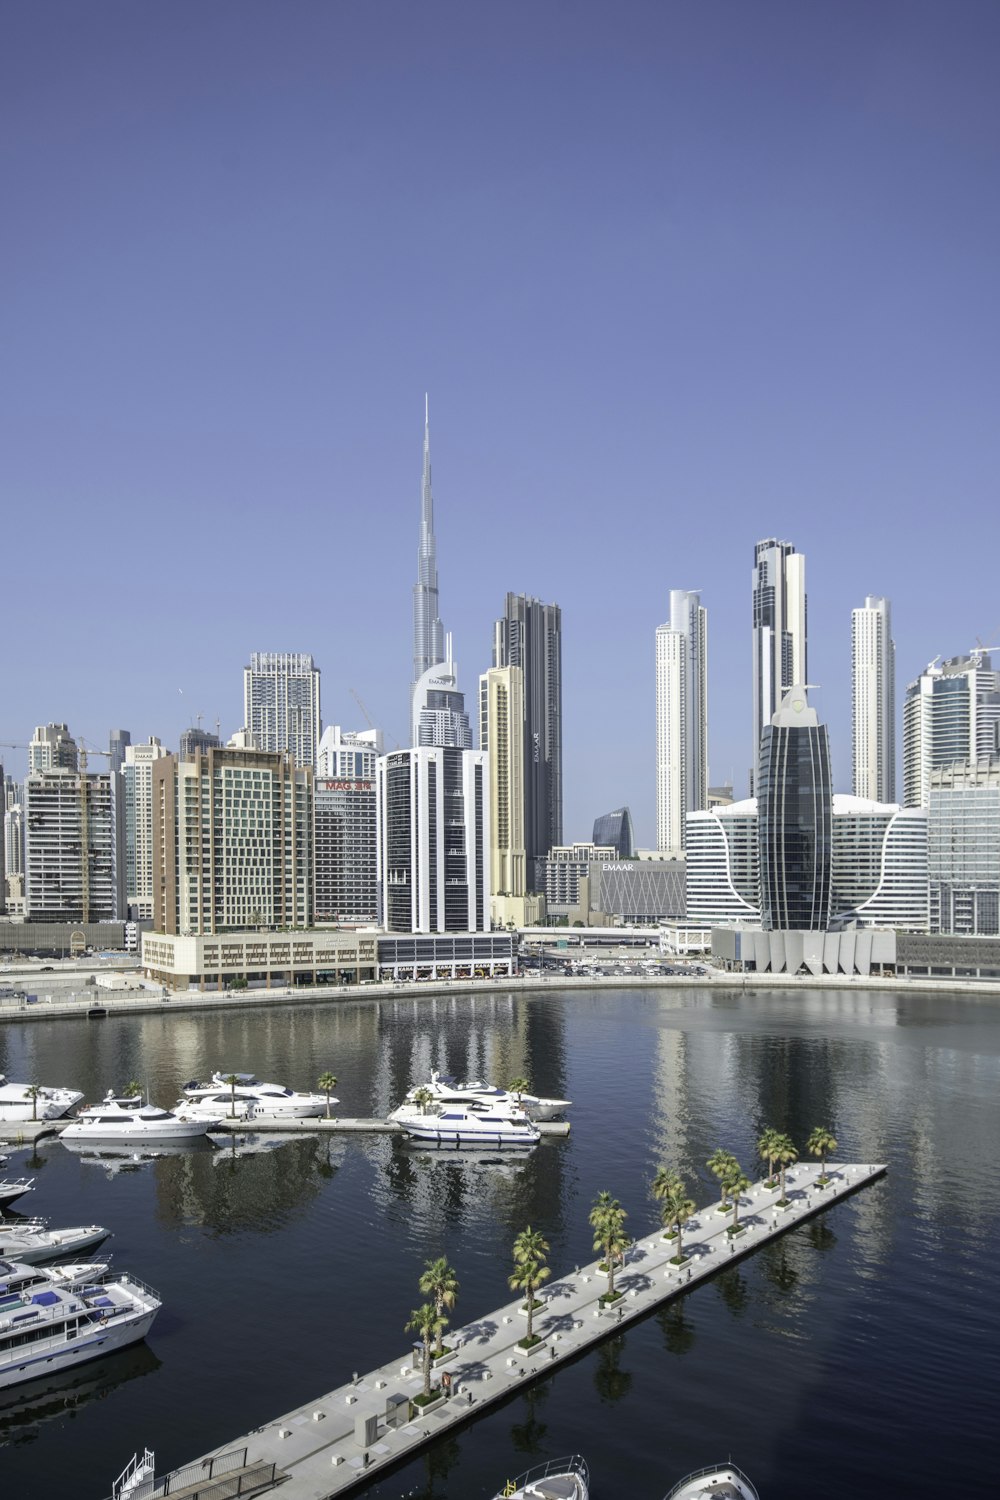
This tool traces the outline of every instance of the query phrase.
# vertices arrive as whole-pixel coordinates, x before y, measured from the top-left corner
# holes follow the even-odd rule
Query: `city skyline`
[[[500,17],[442,3],[429,19],[389,2],[390,19],[325,7],[289,18],[246,4],[237,56],[222,12],[144,14],[58,5],[11,15],[6,52],[16,63],[0,106],[16,149],[5,165],[7,282],[4,531],[21,558],[4,576],[8,627],[0,738],[26,744],[35,725],[60,721],[97,746],[117,724],[174,748],[185,726],[239,728],[239,674],[254,650],[311,652],[324,675],[325,722],[362,728],[355,691],[392,744],[405,742],[422,393],[433,400],[440,607],[469,687],[490,664],[491,626],[509,590],[559,603],[563,614],[564,837],[585,838],[601,809],[628,804],[641,845],[654,843],[652,640],[672,587],[696,584],[712,620],[710,779],[746,793],[750,738],[747,562],[759,537],[790,537],[809,561],[811,698],[829,727],[837,788],[851,787],[850,613],[867,594],[892,599],[899,686],[932,660],[1000,641],[990,538],[996,533],[995,193],[1000,111],[990,67],[1000,28],[995,8],[971,4],[959,20],[925,5],[843,6],[822,14],[775,2],[718,23],[704,8],[578,6],[570,29],[544,7],[512,6]],[[593,732],[595,689],[605,723],[628,726],[612,775],[602,737]],[[299,544],[286,573],[273,568],[285,535]],[[98,659],[93,597],[109,608]],[[2,750],[7,773],[24,775],[24,752]],[[941,540],[934,531],[953,512],[964,524]],[[46,550],[29,555],[28,537],[43,525]]]

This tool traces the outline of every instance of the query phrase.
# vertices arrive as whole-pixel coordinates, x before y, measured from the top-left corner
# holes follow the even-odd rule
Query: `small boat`
[[[478,1080],[458,1082],[452,1076],[432,1071],[430,1083],[412,1088],[406,1096],[407,1103],[414,1103],[420,1090],[427,1090],[438,1104],[460,1104],[469,1105],[474,1103],[505,1104],[518,1108],[535,1120],[550,1120],[560,1115],[572,1105],[570,1100],[539,1097],[527,1092],[513,1093]]]
[[[26,1193],[33,1190],[34,1178],[8,1181],[0,1181],[0,1210],[15,1201]]]
[[[0,1222],[0,1258],[27,1264],[35,1264],[71,1255],[101,1243],[108,1237],[109,1231],[102,1226],[92,1225],[50,1230],[45,1219],[27,1219],[14,1222],[8,1221]]]
[[[193,1081],[185,1084],[182,1091],[187,1100],[199,1102],[211,1096],[224,1097],[230,1109],[234,1100],[246,1099],[253,1117],[268,1115],[278,1118],[310,1118],[325,1113],[327,1106],[326,1094],[293,1091],[281,1085],[258,1080],[253,1073],[227,1073],[215,1072],[208,1083]],[[340,1102],[331,1095],[329,1102],[331,1108]],[[235,1079],[235,1083],[228,1083],[229,1078]]]
[[[106,1264],[46,1268],[0,1259],[0,1390],[78,1365],[144,1338],[162,1304],[157,1294],[129,1274],[109,1272]]]
[[[403,1130],[411,1139],[440,1146],[463,1147],[481,1150],[485,1147],[506,1148],[532,1148],[541,1138],[537,1126],[523,1114],[499,1105],[491,1109],[450,1106],[431,1106],[426,1112],[416,1105],[413,1115],[397,1119]]]
[[[589,1500],[589,1472],[585,1460],[577,1454],[534,1467],[506,1484],[493,1500]]]
[[[758,1494],[752,1482],[733,1464],[707,1468],[693,1472],[676,1484],[669,1492],[664,1500],[758,1500]]]
[[[141,1097],[118,1099],[111,1090],[101,1104],[84,1108],[61,1133],[60,1139],[66,1142],[113,1142],[129,1144],[140,1144],[146,1142],[177,1142],[197,1139],[205,1136],[212,1121],[183,1119],[157,1106],[144,1103]]]
[[[37,1096],[33,1097],[28,1091],[36,1086],[31,1084],[10,1082],[0,1073],[0,1121],[8,1122],[13,1121],[20,1122],[61,1118],[84,1099],[81,1091],[39,1085]]]

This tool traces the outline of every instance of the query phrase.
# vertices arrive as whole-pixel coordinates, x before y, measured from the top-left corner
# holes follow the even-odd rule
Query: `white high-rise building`
[[[761,740],[764,729],[769,726],[786,693],[794,684],[807,684],[807,601],[805,585],[805,556],[796,552],[792,544],[772,538],[758,542],[755,547],[752,580],[753,674],[753,790],[757,787]]]
[[[670,620],[656,630],[656,776],[657,848],[662,852],[678,853],[684,846],[687,814],[706,806],[708,787],[707,718],[707,612],[701,605],[698,592],[676,589],[670,591]]]
[[[907,687],[903,710],[903,755],[904,801],[907,806],[928,806],[932,771],[957,763],[970,764],[1000,752],[1000,671],[993,670],[990,656],[981,650],[938,663],[933,662]]]
[[[157,738],[151,737],[147,743],[123,746],[124,759],[121,771],[122,795],[121,799],[124,828],[125,898],[132,920],[152,919],[153,915],[153,764],[169,753]]]
[[[487,755],[483,752],[444,746],[423,746],[389,753],[377,762],[378,870],[382,924],[388,932],[432,933],[486,931],[490,928],[489,877],[489,797]]]
[[[930,775],[929,806],[930,882],[932,931],[974,935],[997,935],[1000,931],[1000,753],[969,763],[956,763],[934,770]]]
[[[258,748],[266,752],[290,752],[297,766],[315,768],[321,725],[320,672],[311,655],[300,653],[262,653],[252,653],[250,665],[244,669],[244,726],[251,733]]]
[[[118,777],[107,774],[81,774],[62,766],[29,773],[24,784],[26,918],[30,921],[97,922],[117,920],[122,916],[116,833],[117,814],[116,799]]]
[[[446,637],[446,659],[428,668],[413,685],[411,692],[412,735],[414,746],[431,746],[470,749],[473,743],[470,719],[465,707],[464,693],[458,688],[458,669],[452,658],[451,634]]]
[[[352,734],[335,725],[326,727],[320,742],[315,783],[315,915],[317,923],[372,924],[377,920],[377,856],[376,763],[382,752],[382,732],[374,728]]]
[[[383,752],[383,731],[373,728],[362,731],[345,731],[338,725],[331,725],[324,730],[320,741],[316,770],[317,778],[336,780],[352,780],[359,779],[374,782],[376,761]]]
[[[67,725],[63,723],[51,723],[36,728],[28,748],[28,772],[43,771],[58,768],[62,768],[74,771],[78,770],[78,751],[76,743],[70,734]]]
[[[894,803],[896,774],[895,705],[895,649],[892,637],[890,600],[867,595],[864,606],[852,610],[852,719],[853,791],[856,796],[884,803]]]

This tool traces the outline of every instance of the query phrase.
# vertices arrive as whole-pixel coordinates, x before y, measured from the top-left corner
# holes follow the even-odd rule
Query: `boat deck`
[[[330,1500],[413,1455],[448,1432],[619,1329],[685,1292],[885,1173],[886,1165],[828,1164],[828,1183],[820,1185],[821,1166],[801,1163],[787,1174],[788,1207],[778,1207],[780,1192],[758,1181],[741,1200],[739,1236],[727,1235],[732,1213],[721,1214],[715,1201],[698,1212],[683,1235],[684,1265],[674,1266],[675,1245],[658,1231],[634,1244],[615,1282],[623,1297],[607,1309],[600,1302],[607,1280],[595,1261],[548,1283],[543,1292],[545,1308],[535,1315],[534,1330],[543,1340],[529,1353],[518,1346],[526,1328],[520,1299],[448,1333],[452,1353],[435,1368],[450,1377],[450,1393],[421,1410],[410,1405],[422,1389],[421,1372],[412,1352],[343,1385],[201,1459],[205,1467],[234,1446],[247,1447],[246,1463],[273,1464],[283,1500]]]

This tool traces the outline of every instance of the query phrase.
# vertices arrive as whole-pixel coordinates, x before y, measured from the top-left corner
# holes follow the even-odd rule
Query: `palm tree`
[[[761,1159],[767,1162],[768,1170],[768,1183],[773,1186],[774,1178],[774,1147],[779,1138],[779,1132],[773,1127],[768,1126],[763,1131],[757,1142],[757,1150]]]
[[[807,1142],[807,1150],[810,1154],[821,1158],[821,1174],[819,1181],[824,1184],[827,1180],[826,1167],[826,1160],[828,1153],[836,1150],[838,1143],[828,1128],[821,1126],[817,1126],[812,1131]]]
[[[514,1270],[508,1279],[511,1290],[525,1292],[527,1309],[527,1331],[524,1343],[530,1346],[534,1341],[533,1328],[534,1292],[551,1273],[550,1268],[545,1264],[550,1246],[540,1232],[528,1226],[515,1237],[513,1248]]]
[[[797,1149],[789,1136],[785,1134],[779,1134],[775,1143],[774,1158],[780,1169],[780,1188],[781,1194],[779,1202],[784,1206],[788,1202],[785,1188],[787,1167],[795,1163],[798,1159],[798,1153]]]
[[[422,1086],[416,1090],[413,1096],[413,1102],[418,1105],[422,1113],[426,1113],[427,1107],[434,1102],[434,1094],[428,1087]]]
[[[131,1080],[125,1087],[121,1096],[126,1099],[141,1098],[143,1092],[141,1084],[135,1080]]]
[[[608,1301],[615,1297],[614,1280],[615,1264],[618,1259],[623,1259],[630,1240],[623,1227],[627,1214],[619,1201],[606,1192],[602,1192],[597,1197],[589,1215],[589,1221],[594,1231],[594,1249],[602,1251],[602,1257],[608,1273],[608,1284],[605,1297]]]
[[[675,1177],[670,1182],[666,1191],[661,1196],[662,1221],[666,1230],[675,1232],[677,1242],[677,1252],[673,1259],[675,1264],[681,1264],[683,1260],[682,1227],[695,1211],[695,1203],[686,1196],[684,1186],[679,1177]]]
[[[676,1171],[661,1165],[658,1169],[651,1185],[651,1194],[656,1202],[663,1202],[676,1184],[680,1183],[680,1178]]]
[[[443,1322],[432,1303],[424,1303],[418,1308],[412,1311],[410,1321],[406,1324],[405,1332],[416,1332],[423,1344],[422,1356],[423,1396],[425,1400],[430,1397],[431,1350],[433,1341],[440,1333]]]
[[[721,1197],[719,1207],[719,1212],[726,1212],[728,1208],[728,1198],[725,1180],[735,1161],[735,1157],[729,1152],[720,1147],[716,1149],[705,1164],[720,1183],[721,1189]]]
[[[508,1084],[507,1089],[508,1094],[515,1096],[520,1107],[521,1103],[521,1095],[530,1090],[530,1081],[525,1077],[520,1076],[515,1078]]]
[[[733,1218],[729,1230],[729,1235],[735,1235],[738,1229],[738,1218],[740,1199],[741,1194],[749,1189],[750,1181],[734,1157],[730,1170],[724,1180],[724,1186],[727,1193],[732,1198]]]
[[[42,1092],[42,1087],[35,1082],[25,1087],[24,1093],[26,1098],[31,1098],[32,1102],[32,1117],[33,1121],[37,1121],[37,1101]]]
[[[236,1113],[235,1109],[236,1089],[239,1080],[237,1074],[232,1073],[225,1076],[223,1081],[231,1087],[231,1104],[230,1117],[235,1118]]]
[[[330,1120],[331,1114],[331,1095],[333,1090],[337,1084],[337,1077],[327,1070],[318,1078],[318,1087],[326,1094],[326,1118]]]
[[[423,1295],[431,1297],[440,1322],[435,1353],[437,1359],[443,1354],[442,1333],[446,1321],[443,1317],[444,1312],[453,1308],[457,1300],[460,1285],[454,1271],[445,1258],[443,1257],[425,1263],[425,1270],[419,1280],[419,1290]]]

